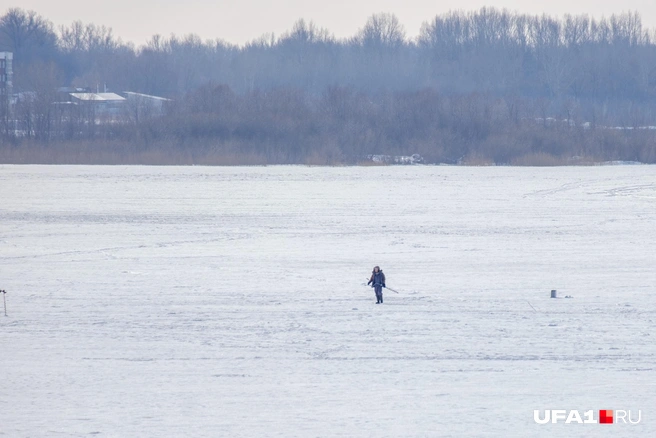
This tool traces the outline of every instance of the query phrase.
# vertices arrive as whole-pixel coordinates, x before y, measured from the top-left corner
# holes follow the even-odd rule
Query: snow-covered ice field
[[[383,437],[475,436],[484,437],[580,436],[656,437],[656,169],[653,165],[549,168],[394,167],[348,168],[276,167],[214,168],[204,167],[0,166],[0,289],[6,289],[8,318],[0,314],[0,437],[106,436],[111,437]],[[642,411],[639,425],[535,424],[533,409],[621,410]],[[384,305],[376,305],[373,291],[364,285],[374,264],[380,264],[396,294],[386,291]],[[550,299],[550,289],[574,298]]]

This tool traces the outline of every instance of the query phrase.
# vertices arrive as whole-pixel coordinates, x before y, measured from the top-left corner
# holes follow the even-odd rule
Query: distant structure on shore
[[[74,104],[92,107],[97,115],[105,115],[114,118],[118,117],[126,100],[124,97],[112,92],[101,92],[97,93],[85,92],[71,92],[68,100]]]
[[[13,52],[0,52],[0,118],[5,119],[9,117],[9,113],[13,90]]]
[[[398,164],[409,165],[424,164],[424,159],[421,155],[417,154],[413,154],[409,156],[376,155],[369,155],[365,158],[373,163],[380,164]]]
[[[128,91],[119,94],[105,90],[101,92],[93,92],[88,88],[75,88],[63,87],[58,90],[58,105],[69,104],[90,110],[99,118],[99,122],[110,120],[116,121],[126,116],[137,121],[163,115],[165,110],[165,103],[172,101],[166,98]]]
[[[13,82],[12,83],[13,75],[13,52],[0,52],[0,95],[7,96],[11,95]]]
[[[50,138],[65,138],[72,135],[95,135],[96,128],[104,126],[115,126],[141,123],[164,115],[171,99],[129,91],[118,93],[108,91],[106,85],[101,92],[99,85],[95,91],[89,87],[61,87],[45,94],[46,99],[39,99],[39,94],[35,91],[22,91],[13,95],[9,84],[2,89],[5,97],[0,114],[0,121],[15,138],[37,138],[46,136]],[[49,123],[40,123],[36,116],[39,112],[48,115]],[[44,129],[48,131],[46,135]]]

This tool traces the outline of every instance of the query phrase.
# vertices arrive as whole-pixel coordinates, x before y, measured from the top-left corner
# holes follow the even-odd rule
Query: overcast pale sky
[[[642,14],[643,24],[656,28],[656,0],[553,0],[549,2],[518,0],[335,0],[119,0],[105,1],[83,0],[0,0],[1,13],[12,7],[34,10],[52,21],[57,26],[78,20],[111,27],[115,35],[140,46],[155,33],[167,36],[173,33],[180,35],[195,33],[203,39],[221,39],[237,44],[242,44],[270,32],[278,35],[289,30],[297,19],[303,18],[327,29],[337,37],[353,36],[371,14],[382,12],[396,13],[410,37],[416,36],[423,22],[431,19],[437,14],[459,9],[466,10],[478,9],[483,6],[492,6],[525,13],[538,14],[544,13],[560,16],[566,13],[576,14],[585,13],[597,17],[634,10]]]

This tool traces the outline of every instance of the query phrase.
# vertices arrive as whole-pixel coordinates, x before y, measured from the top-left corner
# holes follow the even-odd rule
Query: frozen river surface
[[[378,437],[463,436],[492,437],[572,436],[655,437],[656,427],[656,169],[652,166],[615,166],[567,168],[378,167],[368,168],[267,167],[263,168],[0,166],[0,289],[7,290],[7,317],[0,315],[0,437],[104,436],[111,437]],[[610,410],[642,411],[638,425],[535,424],[532,411],[545,409]],[[384,305],[376,305],[373,291],[364,285],[374,264],[380,264],[396,294],[386,291]],[[557,289],[560,299],[549,299],[550,289]]]

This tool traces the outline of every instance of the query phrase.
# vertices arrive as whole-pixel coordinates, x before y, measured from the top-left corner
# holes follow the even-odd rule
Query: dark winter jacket
[[[371,284],[375,287],[376,286],[380,286],[385,287],[385,276],[382,271],[383,270],[379,270],[376,274],[376,272],[372,272],[372,275],[370,280],[367,284]]]

